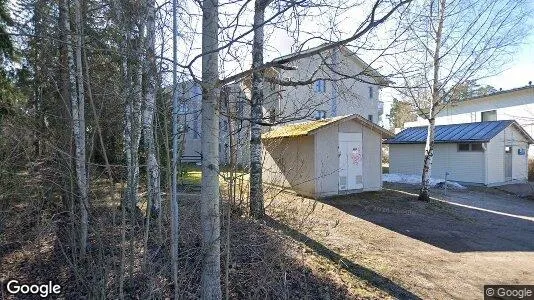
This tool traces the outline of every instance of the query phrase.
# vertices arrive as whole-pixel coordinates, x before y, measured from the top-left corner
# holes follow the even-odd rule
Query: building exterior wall
[[[505,172],[505,146],[512,146],[512,180],[523,181],[528,180],[528,143],[523,134],[515,126],[509,126],[498,134],[489,142],[484,144],[485,148],[484,152],[458,152],[458,144],[452,143],[435,145],[434,156],[432,166],[431,177],[445,179],[445,173],[449,171],[448,179],[461,182],[480,183],[488,185],[497,185],[506,183]],[[414,174],[420,175],[423,167],[424,144],[391,144],[389,148],[390,162],[390,173]],[[518,149],[525,149],[525,155],[518,155]]]
[[[528,180],[528,154],[522,155],[518,155],[518,149],[528,149],[528,144],[521,133],[513,126],[509,126],[504,132],[505,146],[512,146],[512,180],[516,180],[523,181]]]
[[[356,59],[348,56],[347,52],[336,49],[317,55],[292,62],[291,66],[296,66],[296,70],[268,69],[267,76],[276,77],[280,80],[306,81],[313,77],[327,78],[324,92],[315,91],[315,84],[303,85],[292,87],[279,85],[265,81],[263,87],[264,98],[263,103],[264,123],[273,122],[283,124],[302,122],[308,120],[314,120],[316,111],[321,110],[326,112],[325,117],[348,115],[356,113],[366,118],[371,117],[374,123],[379,123],[379,118],[382,113],[382,104],[379,100],[380,86],[375,84],[377,79],[359,75],[360,80],[352,79],[339,80],[337,73],[355,75],[363,71],[364,65]],[[220,113],[219,155],[221,164],[229,164],[231,152],[229,139],[230,135],[229,128],[232,127],[234,133],[233,137],[236,144],[235,155],[238,163],[245,166],[249,165],[250,117],[251,79],[249,77],[240,82],[225,86],[221,94]],[[178,86],[180,101],[184,107],[180,117],[186,130],[183,153],[187,157],[199,157],[201,153],[201,118],[200,114],[202,94],[199,84],[191,81],[185,81]],[[224,104],[228,102],[230,114],[234,117],[233,124],[227,117],[227,109]],[[264,132],[270,130],[270,126],[261,126]],[[329,68],[335,68],[335,72]]]
[[[364,191],[376,191],[381,190],[382,186],[382,138],[380,135],[366,127],[363,127],[363,151],[364,155],[363,160],[363,175]]]
[[[248,120],[250,113],[250,104],[240,84],[236,83],[225,87],[225,94],[221,96],[219,128],[219,152],[220,162],[223,164],[229,163],[231,151],[230,150],[229,130],[232,129],[235,146],[235,155],[237,163],[248,166],[249,156],[250,124]],[[179,106],[179,121],[185,137],[182,141],[183,145],[183,153],[184,161],[190,161],[196,157],[200,157],[201,153],[201,113],[202,91],[200,85],[191,81],[186,81],[179,84],[178,88]],[[172,91],[169,91],[169,98],[172,102]],[[233,118],[228,118],[229,113]]]
[[[303,137],[293,138],[271,139],[268,141],[264,141],[264,146],[263,179],[265,183],[291,189],[302,195],[311,197],[315,197],[315,179],[314,156],[314,136],[305,136]]]
[[[313,135],[294,138],[271,139],[264,141],[264,152],[263,181],[267,183],[291,189],[302,195],[313,197],[325,197],[339,194],[339,133],[362,133],[363,139],[362,143],[363,149],[363,190],[343,191],[346,192],[375,191],[382,188],[381,150],[381,135],[353,120],[324,127],[319,130]]]
[[[501,132],[488,143],[486,152],[487,156],[488,170],[488,185],[498,185],[506,182],[505,173],[505,146],[512,146],[512,180],[523,181],[528,181],[528,144],[523,135],[513,126],[510,126]],[[518,149],[525,149],[527,152],[523,155],[518,155]]]
[[[335,195],[339,194],[339,155],[338,151],[339,139],[338,133],[339,129],[337,125],[324,128],[315,134],[315,166],[316,188],[315,192],[318,197],[323,197]]]
[[[423,166],[424,150],[424,145],[418,144],[390,144],[389,147],[389,173],[414,174],[421,174]]]
[[[381,151],[382,139],[379,133],[375,132],[356,121],[351,120],[331,126],[328,126],[322,129],[315,134],[315,159],[316,193],[317,197],[325,197],[339,194],[339,133],[362,133],[363,163],[363,191],[372,191],[381,190],[382,184]],[[356,191],[347,191],[351,193]]]
[[[505,135],[505,131],[502,131],[491,140],[486,146],[486,152],[487,174],[486,172],[487,179],[486,184],[489,185],[505,182],[504,159]]]
[[[485,184],[486,180],[485,161],[485,156],[484,152],[459,152],[457,144],[454,143],[450,144],[435,144],[434,155],[432,165],[431,174],[431,178],[444,179],[448,171],[447,179],[455,181],[477,183]],[[420,175],[422,174],[424,155],[424,144],[392,144],[389,146],[390,164],[389,169],[391,173],[411,174]]]
[[[450,105],[439,112],[436,118],[436,125],[441,125],[478,122],[482,121],[482,112],[487,111],[496,110],[497,120],[515,120],[532,136],[534,136],[534,86],[519,90],[481,97]],[[419,117],[417,121],[405,123],[405,127],[426,126],[429,122]],[[531,157],[534,155],[534,146],[531,146],[529,153]]]
[[[357,113],[366,118],[371,115],[374,123],[379,123],[379,118],[381,114],[379,96],[380,87],[378,85],[365,83],[360,80],[352,79],[341,79],[329,68],[334,68],[337,73],[355,75],[363,71],[363,66],[359,64],[352,58],[342,54],[339,50],[335,50],[331,56],[328,52],[298,60],[292,63],[296,68],[295,70],[280,70],[279,80],[304,81],[312,78],[325,78],[333,80],[325,80],[325,91],[316,91],[314,84],[306,85],[281,87],[280,108],[280,119],[290,119],[292,123],[307,119],[314,119],[315,111],[321,110],[326,112],[326,117],[332,117]],[[363,76],[358,77],[364,81],[375,83],[375,79]],[[369,89],[372,88],[372,98]]]

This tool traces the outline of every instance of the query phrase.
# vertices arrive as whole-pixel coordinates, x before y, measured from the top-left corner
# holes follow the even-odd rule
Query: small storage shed
[[[447,179],[460,182],[482,184],[490,186],[504,184],[513,180],[524,181],[528,180],[528,145],[534,143],[533,139],[515,120],[504,120],[435,126],[435,145],[431,173],[431,177],[444,179],[447,173]],[[385,142],[389,147],[390,164],[389,169],[390,173],[414,174],[421,175],[423,167],[424,150],[427,134],[427,126],[407,128]]]
[[[392,133],[362,117],[356,114],[288,125],[276,128],[262,135],[264,155],[263,172],[263,182],[269,184],[290,189],[304,196],[316,198],[365,191],[374,191],[382,189],[382,169],[381,164],[383,139],[393,137]]]

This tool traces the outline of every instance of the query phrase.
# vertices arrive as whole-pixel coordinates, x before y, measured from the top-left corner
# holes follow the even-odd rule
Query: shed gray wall
[[[314,136],[304,136],[296,138],[271,139],[263,141],[264,145],[263,178],[264,182],[278,186],[291,189],[302,195],[313,197],[315,196],[315,180],[314,157]]]
[[[339,152],[338,148],[339,142],[339,133],[362,133],[363,171],[363,191],[371,191],[380,190],[382,186],[381,151],[381,144],[382,138],[379,134],[366,127],[354,120],[345,122],[324,128],[316,133],[315,147],[316,185],[316,196],[321,197],[336,195],[339,193]],[[343,191],[347,193],[352,191]]]
[[[263,181],[267,183],[292,189],[303,195],[313,197],[325,197],[339,194],[339,156],[338,149],[340,132],[351,133],[362,133],[363,159],[363,191],[373,191],[382,189],[381,148],[381,138],[380,134],[362,125],[356,121],[353,120],[329,126],[320,130],[314,135],[296,138],[270,139],[264,141]],[[356,192],[361,190],[345,191],[346,192]]]

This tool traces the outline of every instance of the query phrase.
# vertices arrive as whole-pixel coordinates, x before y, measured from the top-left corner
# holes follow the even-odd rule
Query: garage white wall
[[[505,181],[504,164],[504,152],[505,142],[504,131],[502,131],[492,139],[487,145],[486,153],[487,161],[487,180],[486,184],[490,185],[493,184],[501,183]]]
[[[389,173],[414,174],[421,174],[423,166],[424,150],[424,145],[418,144],[390,144],[389,147],[389,157],[390,161],[389,166]]]
[[[528,155],[518,155],[518,149],[528,149],[528,145],[522,134],[513,126],[509,126],[509,127],[505,129],[504,133],[507,145],[512,145],[512,180],[528,180]]]
[[[458,152],[457,148],[457,144],[436,144],[435,147],[431,173],[431,178],[445,178],[445,173],[449,171],[448,179],[456,181],[479,183],[485,183],[485,159],[484,152]],[[392,144],[390,147],[390,173],[414,174],[421,175],[423,166],[424,152],[425,144]]]

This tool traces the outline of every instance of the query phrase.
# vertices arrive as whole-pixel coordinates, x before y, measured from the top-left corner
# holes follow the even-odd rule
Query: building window
[[[492,110],[490,111],[486,111],[481,113],[481,119],[483,122],[486,121],[496,121],[497,119],[497,115],[496,110]]]
[[[239,99],[237,103],[236,113],[238,118],[242,118],[243,117],[244,107],[244,103],[243,99]]]
[[[372,99],[374,98],[374,90],[372,86],[369,86],[369,98]]]
[[[276,91],[277,89],[277,84],[274,82],[270,81],[269,83],[271,91]]]
[[[458,144],[458,151],[461,152],[483,152],[484,150],[484,149],[481,143],[462,143]]]
[[[188,111],[186,103],[180,103],[179,106],[178,110],[178,114],[181,115],[187,114],[187,110]]]
[[[314,116],[316,120],[318,120],[325,119],[326,117],[326,111],[322,110],[319,110],[315,111],[315,116]]]
[[[316,93],[325,93],[326,91],[326,83],[324,79],[320,79],[315,82],[314,89]]]
[[[200,138],[199,126],[199,122],[200,116],[199,114],[196,118],[193,118],[192,123],[192,128],[191,133],[194,140],[195,138],[195,140]]]
[[[274,124],[276,121],[276,112],[275,108],[271,108],[269,111],[269,120],[271,124]]]
[[[195,84],[193,87],[193,95],[192,95],[194,99],[200,101],[200,99],[202,95],[202,90],[200,86],[201,85]]]
[[[368,120],[372,122],[373,122],[373,115],[368,115]]]
[[[471,151],[483,152],[483,148],[481,143],[476,143],[474,144],[470,144],[471,146]]]

